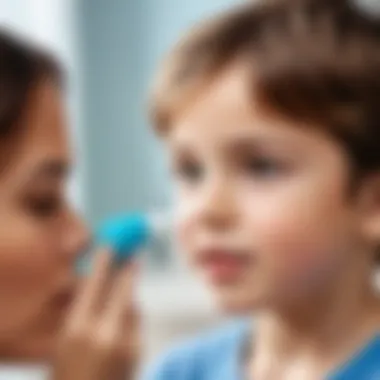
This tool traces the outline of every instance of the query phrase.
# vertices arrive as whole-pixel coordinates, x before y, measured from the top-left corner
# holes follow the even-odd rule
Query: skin
[[[362,188],[353,201],[347,197],[348,167],[344,151],[330,138],[309,128],[301,128],[275,115],[250,106],[241,70],[230,69],[179,115],[169,141],[178,178],[179,216],[179,236],[192,262],[208,280],[223,307],[230,312],[260,311],[258,320],[260,333],[255,343],[255,353],[247,364],[247,371],[257,379],[276,378],[318,378],[362,344],[379,326],[378,302],[369,285],[373,259],[371,247],[379,237],[378,188],[372,182]],[[49,83],[43,83],[33,92],[23,120],[25,131],[1,177],[0,224],[0,289],[4,290],[1,298],[0,345],[4,358],[45,358],[54,354],[53,378],[61,380],[123,378],[132,371],[139,349],[135,315],[132,298],[133,268],[128,264],[114,273],[109,252],[97,253],[95,269],[89,278],[78,286],[72,265],[88,241],[88,233],[82,223],[64,200],[64,185],[70,157],[61,98],[58,90]],[[216,246],[219,251],[226,250],[241,257],[231,263],[238,269],[232,276],[215,277],[214,266],[203,262],[205,249]]]
[[[30,97],[21,125],[23,129],[21,136],[13,142],[15,153],[10,157],[0,178],[0,267],[1,310],[0,323],[0,348],[4,355],[12,357],[19,356],[27,357],[51,355],[57,329],[61,324],[69,303],[75,292],[77,279],[73,270],[75,261],[85,248],[89,240],[89,234],[81,219],[71,209],[64,196],[65,185],[71,161],[70,152],[66,130],[66,121],[59,91],[52,85],[39,85]]]
[[[50,361],[52,365],[51,380],[82,380],[125,379],[133,373],[139,354],[138,320],[133,301],[133,284],[136,272],[133,264],[127,263],[116,270],[112,264],[112,253],[103,249],[95,253],[95,260],[92,273],[85,279],[79,281],[74,270],[74,264],[89,242],[89,233],[80,217],[73,212],[65,198],[65,187],[71,160],[64,109],[60,90],[50,82],[44,81],[31,91],[21,124],[22,134],[11,142],[14,154],[7,157],[5,168],[0,177],[0,309],[0,357],[13,361]]]
[[[256,311],[257,334],[255,341],[255,353],[247,363],[247,370],[254,379],[317,379],[337,365],[369,339],[380,326],[379,304],[371,284],[374,256],[373,248],[380,235],[379,227],[380,213],[378,179],[369,179],[352,198],[348,193],[350,170],[346,152],[337,142],[311,125],[300,125],[256,104],[245,85],[248,81],[244,67],[238,64],[230,67],[205,88],[175,116],[171,131],[167,137],[177,188],[178,237],[190,261],[212,289],[222,308],[229,313],[249,313]]]

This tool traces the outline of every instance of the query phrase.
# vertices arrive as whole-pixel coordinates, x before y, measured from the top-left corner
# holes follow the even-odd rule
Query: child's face
[[[205,90],[176,119],[168,140],[177,181],[178,209],[178,237],[189,258],[211,285],[224,307],[231,310],[244,310],[294,301],[327,290],[363,257],[358,254],[361,231],[359,214],[354,203],[348,199],[348,166],[344,151],[331,138],[307,126],[298,125],[253,107],[246,91],[246,81],[241,71],[231,69]]]

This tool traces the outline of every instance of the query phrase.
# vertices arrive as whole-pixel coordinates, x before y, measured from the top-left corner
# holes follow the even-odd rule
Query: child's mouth
[[[253,259],[249,253],[241,250],[236,250],[221,248],[209,248],[199,252],[198,258],[198,262],[213,283],[223,284],[237,281],[251,263]]]

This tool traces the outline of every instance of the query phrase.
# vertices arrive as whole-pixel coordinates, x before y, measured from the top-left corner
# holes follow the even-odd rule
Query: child
[[[172,158],[178,194],[178,236],[191,261],[212,288],[223,310],[232,314],[249,316],[250,322],[242,321],[174,349],[149,371],[147,378],[157,380],[275,380],[344,379],[361,380],[380,379],[380,301],[373,283],[380,238],[380,34],[380,22],[344,1],[320,0],[289,1],[258,4],[250,3],[198,28],[182,41],[170,55],[159,77],[153,94],[152,113],[154,124],[166,141]]]

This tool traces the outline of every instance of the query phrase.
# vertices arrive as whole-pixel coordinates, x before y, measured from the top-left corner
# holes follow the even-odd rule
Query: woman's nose
[[[84,254],[90,245],[91,241],[91,234],[85,223],[83,218],[75,212],[71,211],[68,217],[68,222],[66,232],[63,241],[63,250],[66,256],[75,259]]]

